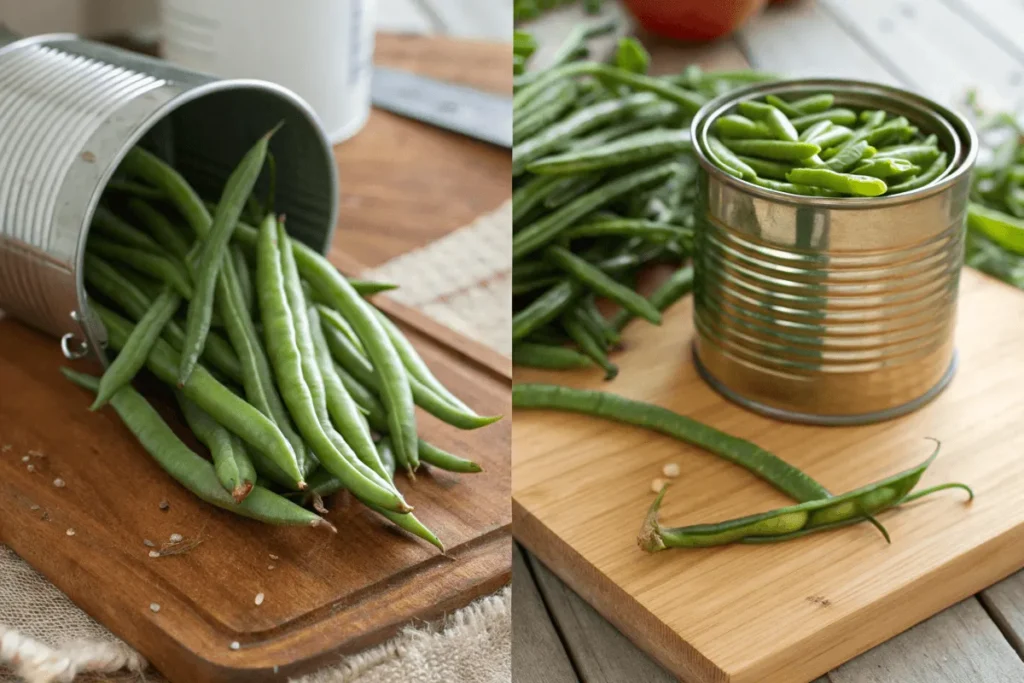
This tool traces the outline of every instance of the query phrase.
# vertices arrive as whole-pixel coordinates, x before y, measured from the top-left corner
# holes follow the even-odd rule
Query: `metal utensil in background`
[[[375,66],[371,86],[371,98],[373,105],[382,109],[505,148],[512,148],[512,98],[428,78],[408,72]]]

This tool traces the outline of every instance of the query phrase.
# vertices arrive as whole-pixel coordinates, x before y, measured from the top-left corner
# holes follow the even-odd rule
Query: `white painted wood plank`
[[[822,4],[886,62],[890,69],[904,76],[909,86],[945,104],[960,105],[969,89],[977,88],[985,102],[1013,105],[1024,100],[1024,79],[1020,78],[1021,65],[1012,55],[950,9],[945,3],[934,0],[905,0],[895,3],[890,0],[859,0],[855,4],[844,0],[819,0]]]
[[[752,65],[757,68],[792,77],[833,77],[866,80],[898,85],[898,78],[856,40],[829,14],[822,9],[815,0],[797,0],[770,7],[753,19],[738,32],[738,39]],[[851,4],[859,6],[859,1]]]
[[[589,683],[619,683],[623,681],[642,681],[646,683],[671,683],[677,679],[640,650],[534,557],[528,555],[527,560],[532,568],[540,591],[583,680]]]
[[[1014,651],[978,601],[972,597],[954,606],[832,671],[829,676],[832,683],[1017,683],[1024,680],[1024,662]]]
[[[392,33],[419,34],[430,34],[435,32],[431,19],[414,0],[377,0],[377,10],[376,27],[378,31]]]
[[[1018,59],[1024,61],[1024,4],[1019,0],[943,0],[956,12],[971,19],[976,24],[983,27],[984,32],[999,39],[1014,52]]]
[[[517,544],[513,549],[513,667],[516,683],[577,683],[578,679],[551,621],[536,585]]]
[[[980,593],[980,599],[1005,636],[1020,656],[1024,659],[1024,571],[1020,571]]]
[[[539,48],[530,61],[530,69],[541,69],[549,64],[552,57],[573,27],[581,23],[595,22],[607,19],[613,19],[619,24],[615,34],[594,38],[587,43],[591,51],[590,58],[599,61],[606,59],[615,49],[619,37],[630,34],[634,28],[631,16],[616,2],[605,2],[600,15],[591,15],[585,12],[579,2],[546,13],[536,20],[521,23],[520,28],[534,34],[539,44]]]
[[[420,0],[438,20],[444,33],[456,37],[505,42],[511,41],[512,28],[513,0]]]

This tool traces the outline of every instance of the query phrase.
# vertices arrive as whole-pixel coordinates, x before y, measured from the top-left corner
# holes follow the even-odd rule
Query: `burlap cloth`
[[[511,203],[507,203],[496,211],[434,243],[382,265],[366,275],[402,285],[393,297],[422,311],[442,323],[509,355],[511,351]],[[94,621],[11,551],[0,544],[0,683],[17,683],[22,680],[2,665],[16,659],[38,658],[36,669],[41,672],[30,683],[85,681],[138,681],[161,682],[166,680],[150,669],[141,674],[129,672],[145,666],[139,655]],[[443,622],[423,628],[409,628],[384,645],[341,660],[337,665],[301,679],[301,683],[508,683],[511,679],[511,591],[507,588],[448,616]],[[68,673],[84,661],[91,661],[93,669],[116,673],[77,676]]]

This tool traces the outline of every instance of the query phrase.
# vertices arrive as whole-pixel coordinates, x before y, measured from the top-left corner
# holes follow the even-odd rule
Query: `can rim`
[[[776,202],[833,209],[864,209],[896,206],[920,200],[942,192],[954,184],[971,171],[977,157],[979,144],[977,133],[965,117],[931,99],[898,87],[866,81],[835,78],[805,78],[756,83],[721,95],[702,106],[692,121],[690,130],[695,156],[702,167],[719,182],[730,186],[742,192]],[[911,191],[895,195],[876,197],[846,197],[838,198],[797,195],[762,187],[727,173],[711,161],[706,150],[708,130],[713,122],[728,109],[741,101],[768,94],[785,94],[796,90],[828,90],[861,91],[904,102],[929,112],[950,127],[960,142],[960,153],[954,156],[946,173],[931,183]]]

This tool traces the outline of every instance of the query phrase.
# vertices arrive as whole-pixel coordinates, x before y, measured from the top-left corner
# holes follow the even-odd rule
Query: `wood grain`
[[[338,227],[331,255],[356,254],[361,265],[371,267],[431,242],[497,208],[511,196],[511,160],[510,151],[375,109],[366,127],[358,135],[334,148],[339,170],[340,200]],[[511,94],[511,48],[506,44],[475,42],[432,37],[378,35],[375,59],[379,65],[402,69],[495,92]]]
[[[595,373],[516,372],[517,382],[549,380],[583,388],[603,389],[666,406],[772,450],[834,490],[845,490],[908,467],[928,455],[924,435],[943,440],[943,453],[921,485],[958,478],[974,485],[978,502],[967,507],[957,496],[945,496],[884,516],[895,542],[887,547],[870,528],[856,527],[773,547],[736,547],[645,556],[634,541],[650,499],[649,484],[666,461],[680,462],[685,476],[668,496],[662,518],[672,525],[729,518],[782,505],[786,499],[741,470],[659,435],[574,415],[520,411],[514,416],[514,526],[522,543],[624,633],[678,675],[697,681],[763,682],[809,680],[1019,569],[1024,563],[1024,512],[1013,480],[1024,475],[1024,436],[1018,427],[1024,415],[1018,396],[1024,377],[1024,348],[1016,321],[1024,312],[1021,293],[972,271],[963,272],[958,343],[962,365],[951,387],[927,408],[897,421],[856,428],[820,428],[781,424],[750,414],[723,400],[698,379],[687,350],[692,335],[690,302],[673,309],[660,329],[640,324],[627,331],[619,378],[609,386]]]
[[[1024,659],[1024,570],[1007,578],[982,592],[979,596],[981,602],[1002,633],[1020,657]]]
[[[530,571],[517,546],[514,550],[513,617],[513,667],[517,683],[576,683],[578,679],[548,615]]]

